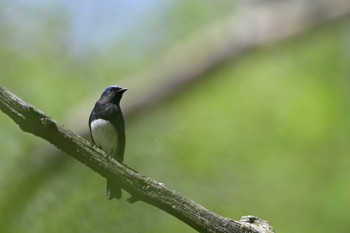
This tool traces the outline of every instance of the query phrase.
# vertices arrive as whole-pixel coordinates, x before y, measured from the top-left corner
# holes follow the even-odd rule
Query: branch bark
[[[32,106],[28,104],[1,86],[0,87],[0,109],[17,123],[23,131],[33,134],[46,140],[103,176],[119,179],[122,185],[122,188],[131,194],[130,203],[140,200],[150,204],[159,208],[179,219],[200,232],[218,232],[251,233],[274,232],[272,228],[267,222],[252,216],[245,216],[239,221],[235,221],[218,215],[208,210],[167,187],[163,184],[141,174],[125,165],[107,157],[103,151],[95,147],[89,142],[83,138],[69,130],[65,129],[62,125],[44,113]]]
[[[222,20],[202,30],[171,48],[152,68],[127,79],[135,83],[127,83],[126,86],[130,87],[143,97],[134,96],[127,100],[128,105],[124,112],[130,116],[139,111],[154,106],[161,101],[172,96],[203,76],[210,71],[215,69],[225,62],[238,57],[243,53],[262,45],[297,35],[315,26],[323,24],[350,14],[350,2],[342,0],[329,1],[325,0],[319,0],[310,2],[300,1],[272,1],[268,4],[263,4],[255,6],[246,6],[244,11]],[[38,166],[31,171],[23,175],[23,180],[18,183],[18,187],[22,187],[35,177],[42,177],[49,170],[51,171],[64,164],[63,156],[46,156],[46,154],[55,155],[50,146],[34,153],[45,156],[44,166]],[[21,205],[16,197],[16,191],[8,191],[2,201],[2,209],[10,217],[15,205]],[[74,122],[69,125],[74,126],[76,131],[86,134],[86,127],[78,122]],[[89,104],[83,103],[74,109],[85,109]],[[145,83],[152,84],[152,87],[139,86],[141,80]],[[87,111],[73,112],[74,116],[85,113]],[[28,188],[35,190],[32,183]],[[82,119],[80,117],[73,118]]]

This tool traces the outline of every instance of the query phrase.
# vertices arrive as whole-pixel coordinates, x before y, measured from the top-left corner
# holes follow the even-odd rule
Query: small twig
[[[60,124],[44,113],[23,101],[0,85],[0,109],[17,123],[22,130],[40,137],[48,141],[60,149],[89,167],[104,177],[111,177],[120,180],[123,189],[130,193],[132,196],[129,201],[131,203],[140,200],[155,206],[174,216],[200,232],[234,232],[238,233],[243,232],[253,233],[270,232],[257,230],[253,225],[249,226],[250,223],[243,223],[222,217],[208,210],[165,186],[165,185],[143,175],[130,168],[111,159],[108,159],[106,154],[102,151],[83,138],[66,129]]]

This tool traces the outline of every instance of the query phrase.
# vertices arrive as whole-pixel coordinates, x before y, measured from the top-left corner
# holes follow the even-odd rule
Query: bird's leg
[[[95,148],[101,149],[102,150],[101,146],[100,146],[97,144],[93,142],[91,142],[92,146]]]
[[[111,160],[109,159],[111,158],[113,154],[113,150],[112,149],[110,153],[107,153],[107,159]]]

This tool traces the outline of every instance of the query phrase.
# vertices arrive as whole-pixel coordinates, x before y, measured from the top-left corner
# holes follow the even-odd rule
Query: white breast
[[[109,155],[113,155],[113,154],[117,153],[118,140],[118,136],[116,131],[112,124],[109,121],[101,119],[98,119],[91,122],[91,132],[94,142],[104,151]]]

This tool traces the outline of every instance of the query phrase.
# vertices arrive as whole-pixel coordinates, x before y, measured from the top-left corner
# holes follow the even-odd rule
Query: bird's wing
[[[121,110],[119,106],[115,104],[109,104],[103,109],[105,110],[104,115],[104,119],[109,120],[113,125],[116,129],[118,136],[118,147],[117,145],[118,150],[115,154],[115,158],[120,162],[122,162],[124,157],[125,143],[125,128],[124,119]]]
[[[90,136],[93,143],[96,144],[93,138],[91,130],[91,122],[95,119],[94,112],[94,108],[90,114],[89,119],[89,123],[88,124],[89,126]]]

